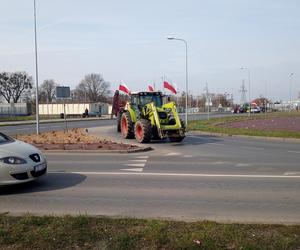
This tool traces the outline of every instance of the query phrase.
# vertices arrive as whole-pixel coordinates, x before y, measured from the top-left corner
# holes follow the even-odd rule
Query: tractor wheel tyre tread
[[[121,120],[122,114],[120,111],[117,115],[117,132],[121,132]]]
[[[152,130],[151,125],[149,121],[145,119],[139,119],[135,124],[135,137],[139,143],[145,143],[150,142],[152,135]]]
[[[134,138],[134,134],[133,129],[134,131],[134,125],[132,121],[129,113],[128,112],[124,112],[121,117],[121,123],[120,121],[121,128],[121,132],[124,138],[126,139],[130,139]]]

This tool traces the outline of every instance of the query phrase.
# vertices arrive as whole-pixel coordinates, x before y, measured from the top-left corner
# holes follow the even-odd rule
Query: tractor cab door
[[[130,101],[131,107],[134,111],[136,114],[138,118],[140,114],[139,101],[139,96],[137,95],[132,95],[131,98],[131,103]]]

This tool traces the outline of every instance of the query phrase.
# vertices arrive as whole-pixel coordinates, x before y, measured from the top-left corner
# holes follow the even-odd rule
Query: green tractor
[[[132,93],[130,97],[130,101],[126,103],[125,107],[118,113],[117,124],[117,130],[122,133],[123,137],[127,139],[134,138],[134,136],[139,143],[146,143],[153,139],[156,140],[168,138],[172,142],[179,142],[183,140],[185,136],[185,127],[183,121],[179,118],[174,101],[163,104],[163,94],[160,92],[140,92],[136,93]]]

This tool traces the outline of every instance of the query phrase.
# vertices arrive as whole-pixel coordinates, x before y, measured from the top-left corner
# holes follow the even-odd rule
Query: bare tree
[[[9,103],[10,103],[11,97],[11,90],[10,86],[9,81],[10,76],[8,72],[3,72],[1,73],[0,74],[0,95]]]
[[[230,99],[227,99],[228,95],[226,94],[213,94],[212,97],[212,101],[214,106],[222,105],[222,107],[225,107],[230,106]]]
[[[4,98],[9,104],[12,100],[15,104],[16,103],[18,102],[22,94],[29,89],[31,89],[33,84],[32,77],[30,76],[25,72],[15,72],[11,73],[7,72],[2,72],[4,73],[0,73],[0,95],[4,97]]]
[[[55,90],[58,85],[57,85],[53,79],[48,79],[44,80],[42,85],[40,86],[39,93],[39,100],[45,102],[52,102],[52,101],[55,96]]]
[[[84,78],[79,84],[76,88],[76,96],[77,96],[79,100],[92,101],[94,102],[99,101],[106,101],[111,91],[110,90],[110,83],[105,81],[102,76],[103,75],[93,73],[85,76]]]
[[[178,100],[176,101],[179,103],[177,103],[179,107],[185,107],[186,96],[186,92],[182,91],[180,96],[178,96]]]

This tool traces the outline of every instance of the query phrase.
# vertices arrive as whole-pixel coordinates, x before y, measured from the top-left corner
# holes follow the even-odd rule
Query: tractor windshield
[[[149,103],[154,102],[155,106],[160,107],[162,106],[162,98],[160,94],[161,93],[146,93],[144,94],[140,94],[140,105],[143,106],[144,106]]]

